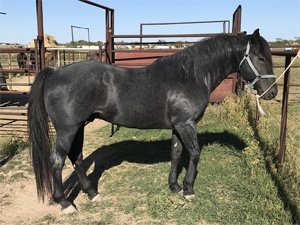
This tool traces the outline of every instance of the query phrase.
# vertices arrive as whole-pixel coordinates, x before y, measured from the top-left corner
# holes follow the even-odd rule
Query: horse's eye
[[[266,60],[262,57],[259,57],[259,61],[264,62]]]

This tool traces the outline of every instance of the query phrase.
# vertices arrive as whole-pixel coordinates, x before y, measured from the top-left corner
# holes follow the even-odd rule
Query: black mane
[[[238,50],[237,41],[238,36],[233,36],[222,34],[217,36],[206,38],[191,46],[190,46],[175,54],[163,57],[157,60],[152,64],[155,68],[160,70],[166,68],[167,70],[172,69],[173,72],[179,74],[187,79],[192,77],[196,83],[199,83],[200,76],[203,76],[207,74],[219,74],[223,72],[226,66],[226,62],[230,58],[236,61],[236,57],[232,57],[233,53],[235,55]],[[174,62],[178,62],[174,65]]]

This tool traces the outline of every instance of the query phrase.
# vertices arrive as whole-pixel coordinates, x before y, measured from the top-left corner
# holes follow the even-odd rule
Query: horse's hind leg
[[[169,177],[169,181],[168,179],[170,189],[173,193],[177,193],[181,192],[182,188],[179,186],[177,181],[178,179],[178,165],[180,161],[183,147],[181,142],[179,138],[178,139],[178,134],[174,129],[172,135],[171,155],[171,167]]]
[[[72,204],[72,203],[66,200],[65,196],[63,192],[62,177],[62,170],[65,163],[66,156],[68,155],[70,151],[75,137],[78,131],[82,125],[80,124],[74,126],[64,126],[68,128],[56,130],[57,132],[57,138],[54,150],[51,155],[51,159],[53,174],[53,190],[54,188],[53,197],[54,201],[60,204],[64,213],[71,213],[76,211],[76,208]]]
[[[92,188],[91,183],[86,174],[85,170],[83,166],[83,158],[82,151],[84,136],[84,126],[82,126],[78,131],[73,142],[71,150],[68,155],[68,156],[71,161],[78,176],[80,182],[81,188],[83,192],[88,194],[89,199],[93,201],[99,201],[101,198],[100,194]]]
[[[81,188],[83,191],[83,192],[88,194],[89,199],[93,201],[97,201],[101,200],[101,197],[99,193],[92,188],[91,183],[87,176],[83,166],[82,159],[82,153],[80,153],[75,163],[72,162],[74,166],[76,172],[78,176],[80,182]]]

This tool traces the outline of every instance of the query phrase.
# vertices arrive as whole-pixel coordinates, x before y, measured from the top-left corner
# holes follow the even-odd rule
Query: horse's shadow
[[[12,94],[8,95],[1,95],[0,101],[1,107],[2,107],[17,106],[19,107],[26,106],[26,105],[28,102],[28,95],[24,93],[23,95],[16,95]]]
[[[167,140],[146,142],[148,141],[125,141],[101,147],[96,150],[86,158],[85,157],[83,164],[86,171],[94,162],[94,170],[88,176],[94,189],[97,190],[98,182],[101,177],[103,172],[115,166],[119,165],[124,161],[142,164],[152,164],[170,161],[171,139]],[[218,143],[222,145],[228,146],[238,151],[242,151],[246,146],[243,140],[234,134],[226,131],[221,133],[211,133],[209,132],[198,134],[198,137],[200,148],[209,144],[210,143]],[[64,182],[64,190],[69,201],[73,202],[76,198],[81,190],[75,170],[71,175],[66,178]],[[181,173],[183,168],[187,168],[189,160],[188,153],[184,149],[179,167],[179,173]]]

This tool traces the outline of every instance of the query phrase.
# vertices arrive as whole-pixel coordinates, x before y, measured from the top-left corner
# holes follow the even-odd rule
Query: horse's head
[[[254,31],[253,35],[248,36],[249,38],[248,42],[244,50],[244,56],[239,65],[239,70],[242,76],[246,81],[250,82],[250,88],[257,90],[258,95],[261,95],[263,93],[275,82],[276,78],[273,73],[271,52],[268,44],[265,39],[261,37],[259,33],[259,29]],[[275,83],[262,97],[263,99],[268,100],[273,99],[277,94],[277,86]]]

